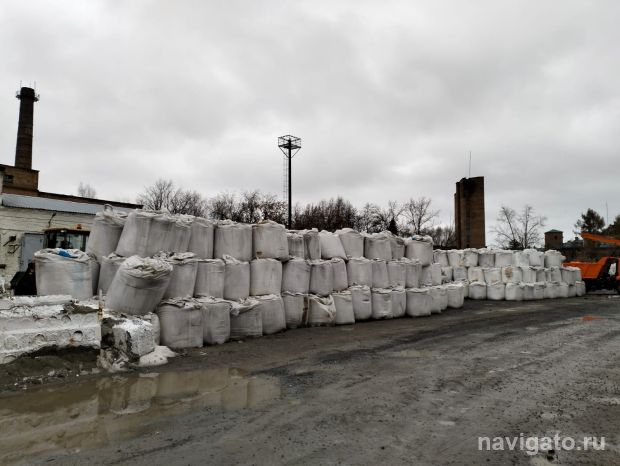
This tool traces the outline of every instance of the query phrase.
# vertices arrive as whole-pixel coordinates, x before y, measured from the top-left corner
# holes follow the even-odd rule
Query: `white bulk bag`
[[[561,267],[560,269],[562,280],[562,282],[564,282],[570,285],[574,285],[575,281],[576,283],[576,278],[574,272],[574,268],[572,267]]]
[[[391,290],[391,307],[393,318],[398,318],[403,317],[406,313],[406,293],[404,287],[399,287]]]
[[[263,335],[262,324],[262,316],[258,305],[258,301],[254,299],[242,299],[242,300],[231,302],[231,312],[230,325],[231,329],[230,340],[239,340],[250,337],[259,337]]]
[[[214,258],[223,258],[226,256],[230,256],[242,262],[247,262],[251,260],[252,256],[252,226],[247,224],[237,223],[230,220],[222,220],[217,223],[214,235]]]
[[[311,266],[305,259],[294,258],[283,264],[281,290],[285,292],[308,294],[310,283],[310,274]]]
[[[558,298],[559,290],[559,284],[555,282],[546,282],[545,284],[544,295],[544,299],[554,299]]]
[[[568,288],[568,297],[575,297],[576,295],[576,290],[575,285],[569,285]]]
[[[585,282],[581,281],[577,281],[575,284],[576,294],[576,296],[580,297],[585,295],[586,293],[586,289]]]
[[[336,315],[336,311],[333,298],[330,296],[323,297],[314,295],[308,295],[308,326],[331,326],[335,324]]]
[[[569,286],[567,283],[561,282],[557,284],[558,288],[557,298],[568,298],[569,296]]]
[[[477,267],[478,265],[478,250],[476,249],[465,249],[463,252],[463,265],[466,267]]]
[[[301,234],[293,232],[287,232],[287,240],[288,244],[289,256],[294,258],[305,259],[304,244],[303,236]]]
[[[578,267],[570,267],[573,271],[573,277],[577,283],[582,281],[582,276],[581,269]]]
[[[561,282],[562,280],[561,272],[559,267],[552,267],[550,268],[546,268],[545,271],[545,277],[546,275],[545,281],[548,282]]]
[[[501,250],[495,250],[495,267],[505,267],[513,265],[513,251]]]
[[[195,217],[191,219],[190,238],[187,251],[196,254],[196,257],[200,259],[212,259],[214,251],[214,235],[215,227],[213,221],[200,217]]]
[[[225,267],[224,286],[224,298],[228,300],[238,300],[248,298],[250,295],[250,266],[249,262],[241,261],[236,259],[231,256],[225,255],[224,258]]]
[[[387,262],[387,267],[389,286],[392,287],[406,287],[406,264],[401,260],[393,260]]]
[[[418,259],[422,266],[429,265],[433,262],[433,246],[432,239],[428,236],[413,236],[406,244],[406,257],[410,259]]]
[[[197,273],[197,261],[194,253],[187,253],[168,254],[160,253],[157,257],[168,262],[173,268],[168,286],[164,295],[164,299],[169,298],[192,297],[194,293]]]
[[[433,261],[434,263],[438,263],[443,267],[447,267],[449,266],[448,255],[447,251],[438,249],[433,251]]]
[[[250,262],[250,295],[254,296],[279,294],[281,290],[283,273],[282,270],[282,263],[275,259],[269,258],[267,259],[255,259]]]
[[[283,261],[288,260],[289,254],[286,230],[284,226],[270,220],[264,220],[252,226],[252,254],[253,258],[269,258]]]
[[[340,291],[342,292],[333,293],[332,296],[336,312],[335,321],[336,325],[346,325],[355,323],[355,318],[353,309],[352,296],[350,291]]]
[[[496,267],[490,267],[488,268],[483,268],[484,280],[487,284],[489,284],[502,281],[501,274],[501,269]]]
[[[486,283],[482,282],[473,282],[469,284],[469,298],[476,300],[485,300],[487,297],[487,287]]]
[[[108,255],[101,258],[100,274],[99,275],[97,291],[101,290],[103,295],[107,294],[110,285],[119,267],[127,259],[114,253]]]
[[[462,283],[453,283],[445,286],[447,297],[447,306],[450,308],[456,308],[454,309],[462,308],[464,304],[465,292],[464,287]]]
[[[230,302],[225,300],[208,297],[204,297],[196,300],[202,304],[202,317],[203,339],[204,343],[209,345],[222,344],[229,340],[230,336],[230,315],[232,307]]]
[[[510,301],[523,301],[523,285],[519,283],[505,283],[505,300]]]
[[[262,330],[264,335],[268,335],[277,333],[286,329],[286,323],[285,312],[282,298],[278,295],[266,295],[254,297],[258,302],[257,308],[261,314],[262,324]]]
[[[92,297],[98,294],[98,288],[97,286],[99,281],[100,269],[100,265],[97,261],[94,255],[88,254],[91,260],[89,262],[90,267],[91,271]]]
[[[309,260],[317,260],[321,259],[321,245],[318,232],[315,228],[311,230],[305,230],[302,232],[304,241],[305,258]]]
[[[545,282],[546,280],[546,276],[545,269],[541,267],[534,267],[534,268],[536,275],[536,282]]]
[[[522,276],[521,281],[525,283],[533,283],[537,281],[537,275],[536,270],[529,266],[522,266],[524,267],[520,267]]]
[[[331,259],[333,271],[333,291],[340,291],[344,290],[348,287],[347,266],[344,260],[337,258]]]
[[[152,220],[158,213],[153,211],[143,210],[134,210],[129,213],[120,237],[115,251],[117,255],[127,257],[135,255],[142,257],[147,257],[147,249],[149,241],[149,235]]]
[[[365,258],[351,258],[347,264],[347,274],[349,286],[357,285],[368,286],[372,286],[372,274],[373,268],[372,261]]]
[[[412,317],[426,316],[431,314],[432,302],[432,298],[430,295],[428,288],[408,288],[406,291],[406,314]]]
[[[81,299],[86,299],[93,296],[93,283],[91,262],[94,260],[87,254],[77,249],[60,249],[43,249],[34,253],[34,258],[36,274],[36,286],[38,295],[70,295],[74,298]]]
[[[453,267],[462,267],[463,265],[463,251],[461,250],[449,250],[448,252],[447,250],[448,265]]]
[[[534,282],[533,295],[535,300],[540,300],[544,299],[545,282],[536,282],[535,284]]]
[[[389,319],[393,318],[391,299],[391,290],[387,289],[374,288],[371,290],[372,310],[372,319]]]
[[[164,250],[179,253],[189,252],[189,246],[191,238],[191,228],[194,217],[189,215],[174,215],[170,235],[167,239]]]
[[[366,320],[372,317],[372,303],[370,287],[361,285],[355,285],[348,288],[351,293],[354,315],[356,321]]]
[[[530,267],[529,256],[526,252],[522,251],[515,251],[513,255],[513,263],[515,266],[522,267]]]
[[[442,285],[435,287],[439,289],[440,306],[440,310],[443,311],[447,309],[448,307],[448,301],[447,290],[445,286]]]
[[[462,266],[456,266],[458,267],[453,267],[453,280],[455,281],[459,281],[468,280],[468,269]]]
[[[337,235],[324,230],[319,233],[320,246],[321,250],[321,255],[322,259],[331,259],[336,257],[344,259],[348,258],[338,235]]]
[[[333,266],[331,261],[325,260],[310,261],[311,268],[310,273],[309,293],[321,296],[327,296],[331,294],[333,290]]]
[[[527,254],[529,258],[529,265],[535,267],[544,267],[544,252],[538,251],[534,249],[526,249],[522,252]]]
[[[464,295],[465,298],[469,298],[469,281],[465,280],[461,280],[463,281],[457,282],[463,285]]]
[[[406,282],[405,284],[406,288],[416,288],[420,287],[421,270],[422,268],[420,263],[416,260],[405,259],[401,260],[404,262],[406,271]]]
[[[191,233],[191,217],[187,216],[178,216],[172,215],[167,212],[158,212],[152,217],[148,234],[148,240],[144,252],[145,256],[152,256],[160,252],[187,252]]]
[[[161,302],[157,309],[157,313],[160,323],[160,341],[162,345],[174,348],[182,348],[203,347],[203,325],[202,304],[192,298],[187,299],[169,299]]]
[[[521,268],[514,266],[506,266],[501,268],[502,278],[503,283],[517,283],[522,282],[522,273]]]
[[[441,285],[442,281],[442,273],[440,264],[432,264],[428,267],[430,268],[431,279],[431,283],[434,287],[435,286]]]
[[[420,286],[432,286],[433,284],[431,265],[427,265],[421,266],[420,272],[419,281]]]
[[[364,253],[365,257],[372,260],[374,259],[387,261],[392,259],[392,251],[390,237],[384,233],[376,233],[364,236]]]
[[[102,212],[98,212],[95,216],[87,242],[86,248],[86,252],[95,256],[98,261],[112,253],[116,250],[126,219],[127,213],[115,211],[110,205],[106,204]]]
[[[534,284],[532,283],[522,283],[523,289],[523,300],[526,301],[533,300],[534,298]]]
[[[565,259],[565,258],[560,252],[553,250],[545,251],[544,264],[546,268],[556,267],[560,267]]]
[[[307,302],[306,295],[301,293],[282,292],[281,296],[283,301],[285,315],[286,327],[290,329],[300,327],[304,325],[307,317]]]
[[[453,281],[453,268],[449,266],[447,267],[441,267],[441,280],[442,284],[447,283],[449,283]]]
[[[340,240],[346,255],[348,258],[355,257],[364,257],[364,239],[362,235],[357,231],[353,229],[349,228],[343,228],[345,229],[336,230],[336,234]]]
[[[505,299],[505,284],[502,282],[496,282],[494,283],[487,284],[487,299],[496,301]]]
[[[173,268],[167,261],[155,258],[141,258],[137,256],[133,256],[126,259],[119,268],[108,290],[106,302],[106,307],[113,310],[133,315],[144,315],[154,311],[162,299],[170,281]]]
[[[405,240],[402,238],[391,234],[389,237],[390,241],[392,256],[392,260],[399,260],[405,257]]]
[[[495,260],[495,251],[487,249],[478,249],[478,265],[481,267],[488,267],[486,268],[496,267]]]
[[[204,259],[197,261],[197,267],[196,280],[194,290],[194,296],[200,297],[203,296],[209,296],[215,298],[224,298],[225,276],[225,265],[223,260],[219,259]]]
[[[389,288],[389,278],[387,266],[387,261],[376,259],[372,261],[372,288]]]
[[[469,267],[468,270],[468,275],[467,279],[471,282],[476,281],[481,282],[485,282],[485,277],[484,272],[482,268],[477,266],[475,267]]]
[[[429,288],[429,295],[431,298],[431,314],[437,314],[441,313],[442,309],[442,300],[441,291],[439,287],[434,286]]]

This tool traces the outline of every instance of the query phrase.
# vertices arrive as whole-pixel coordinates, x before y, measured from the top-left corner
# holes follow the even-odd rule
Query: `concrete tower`
[[[39,100],[39,97],[32,88],[22,87],[16,96],[20,101],[20,106],[16,147],[15,160],[15,167],[32,170],[32,152],[33,130],[33,123],[34,103]]]
[[[475,177],[473,178],[464,178],[456,183],[455,202],[455,229],[457,246],[459,249],[466,248],[482,248],[486,246],[485,229],[484,183],[484,177]]]

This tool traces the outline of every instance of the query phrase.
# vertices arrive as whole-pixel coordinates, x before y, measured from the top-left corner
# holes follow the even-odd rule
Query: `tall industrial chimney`
[[[16,96],[20,101],[20,106],[16,147],[15,162],[15,167],[28,169],[32,169],[32,151],[33,129],[33,120],[34,102],[38,101],[39,97],[32,88],[22,87]]]

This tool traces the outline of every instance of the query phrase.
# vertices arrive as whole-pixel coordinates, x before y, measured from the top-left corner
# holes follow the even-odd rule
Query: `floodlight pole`
[[[278,138],[278,145],[284,155],[288,160],[288,215],[287,228],[292,229],[292,159],[301,148],[301,139],[291,135],[287,135]]]

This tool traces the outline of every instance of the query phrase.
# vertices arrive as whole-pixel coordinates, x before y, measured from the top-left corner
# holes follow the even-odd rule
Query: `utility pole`
[[[287,228],[291,230],[292,224],[292,159],[301,148],[301,139],[291,135],[286,135],[278,138],[278,145],[287,160],[287,168],[286,172],[288,177],[287,189],[288,199],[288,215]]]

